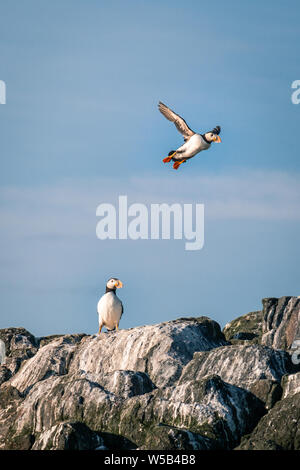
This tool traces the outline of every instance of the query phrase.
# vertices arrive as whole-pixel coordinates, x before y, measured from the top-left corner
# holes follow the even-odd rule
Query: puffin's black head
[[[221,131],[221,127],[220,126],[216,126],[211,132],[215,134],[219,135]]]
[[[216,126],[213,130],[204,134],[205,140],[209,143],[213,142],[217,142],[220,143],[221,141],[221,137],[220,139],[219,135],[221,131],[221,127],[220,126]]]
[[[106,293],[109,292],[113,291],[114,293],[116,290],[116,288],[121,288],[123,287],[123,283],[117,278],[111,278],[107,281],[106,286]]]

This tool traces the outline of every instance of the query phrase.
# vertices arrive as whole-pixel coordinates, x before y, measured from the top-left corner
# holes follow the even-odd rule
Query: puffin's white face
[[[211,133],[213,132],[209,132],[205,134],[205,137],[208,142],[216,142],[220,143],[221,141],[221,139],[219,135],[217,134]]]
[[[106,286],[110,289],[121,288],[123,287],[123,283],[118,279],[114,278],[112,278],[107,282]]]

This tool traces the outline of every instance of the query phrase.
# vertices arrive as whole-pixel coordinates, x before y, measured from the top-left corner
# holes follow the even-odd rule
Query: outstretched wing
[[[188,126],[184,119],[178,115],[164,104],[160,101],[158,106],[159,110],[169,121],[174,122],[175,125],[178,130],[184,137],[185,141],[189,140],[191,136],[195,134]]]

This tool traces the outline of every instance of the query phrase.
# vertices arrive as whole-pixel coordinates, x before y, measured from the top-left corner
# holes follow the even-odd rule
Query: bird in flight
[[[116,294],[116,288],[123,288],[123,283],[119,279],[115,278],[110,278],[106,284],[106,292],[100,299],[97,306],[97,309],[99,317],[99,329],[98,334],[100,334],[103,326],[104,326],[109,330],[118,330],[120,320],[123,313],[123,305],[121,301]]]
[[[185,120],[161,102],[159,102],[158,107],[160,112],[170,121],[174,123],[178,131],[183,135],[185,143],[176,150],[170,151],[167,157],[163,159],[164,164],[172,160],[174,163],[173,168],[177,170],[181,164],[192,158],[201,151],[210,148],[212,142],[221,142],[220,134],[221,130],[220,126],[216,126],[213,130],[202,134],[196,133],[189,128]]]

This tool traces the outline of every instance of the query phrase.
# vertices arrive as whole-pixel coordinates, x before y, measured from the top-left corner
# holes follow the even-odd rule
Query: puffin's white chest
[[[108,329],[112,329],[116,327],[119,323],[122,313],[122,304],[120,300],[117,295],[111,292],[108,292],[102,296],[99,301],[97,306],[97,310],[99,315],[99,325],[105,325]]]
[[[200,134],[194,134],[185,144],[178,149],[177,150],[178,154],[174,158],[179,160],[183,158],[190,158],[194,156],[201,151],[204,150],[208,149],[210,146],[202,137]]]

